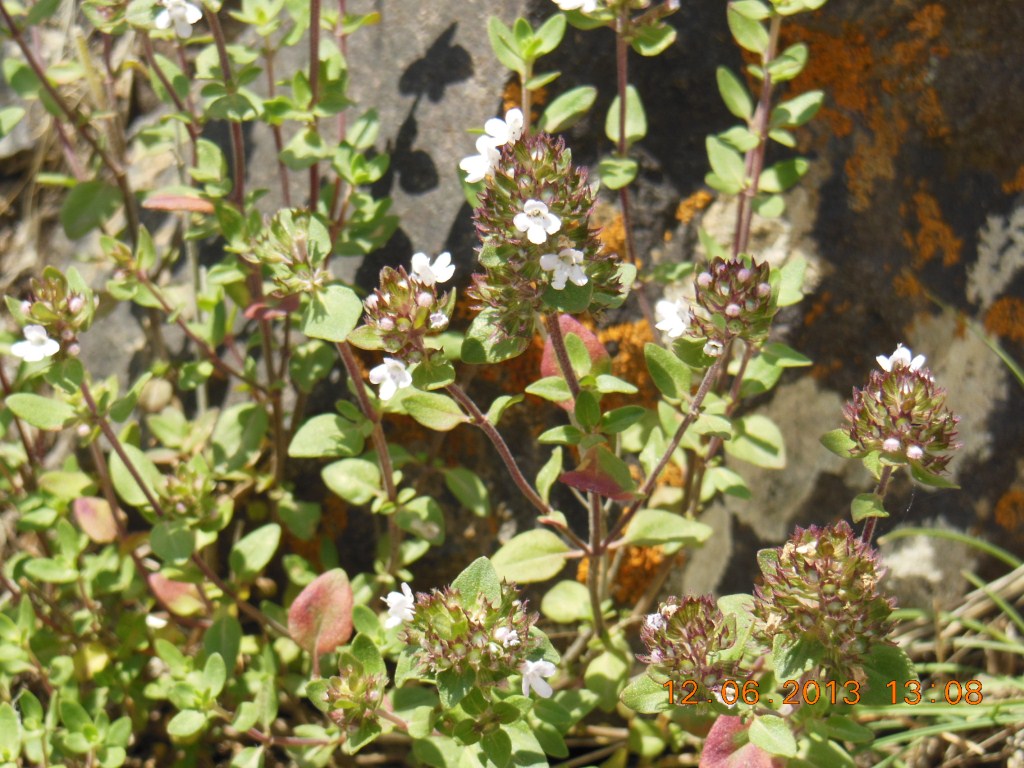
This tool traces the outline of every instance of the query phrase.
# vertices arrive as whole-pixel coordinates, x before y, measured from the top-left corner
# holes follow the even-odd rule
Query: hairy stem
[[[572,366],[569,358],[559,320],[558,315],[552,313],[545,315],[545,325],[561,372],[566,381],[573,398],[577,398],[580,393],[580,385]]]
[[[893,466],[884,466],[874,493],[883,499],[888,489],[889,483],[893,474]],[[878,517],[869,517],[865,522],[861,537],[862,542],[870,544],[873,538]]]

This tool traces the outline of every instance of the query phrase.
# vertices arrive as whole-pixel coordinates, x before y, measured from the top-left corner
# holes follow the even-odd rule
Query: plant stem
[[[601,577],[601,567],[604,556],[601,546],[604,528],[600,497],[594,493],[589,493],[590,510],[589,521],[590,549],[588,559],[587,584],[595,633],[607,645],[610,641],[602,612]]]
[[[740,195],[737,210],[737,224],[734,236],[732,254],[734,258],[748,249],[753,212],[753,200],[758,192],[760,175],[763,168],[768,138],[768,131],[773,83],[768,68],[768,63],[774,58],[777,49],[782,16],[773,13],[770,23],[768,44],[762,56],[761,68],[764,75],[759,100],[752,121],[752,129],[758,139],[757,146],[748,151],[745,159],[746,175],[750,182]]]
[[[310,14],[309,39],[310,52],[309,75],[309,84],[311,95],[311,108],[314,112],[312,127],[317,132],[317,120],[315,113],[319,100],[320,40],[321,0],[309,0]],[[314,162],[309,169],[310,184],[309,197],[309,209],[313,214],[318,209],[320,180],[318,162]]]
[[[707,370],[687,413],[677,429],[663,455],[638,492],[637,497],[621,515],[604,541],[605,548],[623,530],[633,516],[654,490],[656,483],[686,431],[699,417],[701,404],[709,391],[712,383],[716,377],[728,350],[724,351]]]
[[[627,158],[629,146],[626,134],[627,114],[628,58],[629,47],[626,38],[630,23],[628,4],[624,3],[616,21],[616,54],[617,92],[619,100],[619,124],[618,155],[622,158]],[[631,263],[637,257],[628,191],[628,184],[619,189],[620,205],[623,219],[624,243],[626,250],[624,260]],[[642,303],[646,302],[646,297],[642,296]],[[649,310],[645,310],[645,315],[649,315]]]
[[[346,342],[338,342],[336,346],[347,373],[352,382],[358,404],[362,413],[372,424],[371,437],[377,457],[387,498],[392,504],[397,501],[397,489],[394,483],[394,473],[393,464],[379,413],[372,404],[351,346]],[[390,548],[387,574],[394,575],[402,565],[400,548],[402,535],[394,513],[387,516],[388,532]]]
[[[887,491],[888,485],[893,474],[893,466],[884,466],[874,493],[883,499]],[[865,522],[864,528],[862,532],[861,539],[865,544],[870,544],[873,538],[878,517],[869,517]]]
[[[552,514],[552,509],[539,495],[523,475],[507,444],[494,426],[468,395],[457,384],[453,383],[445,387],[448,392],[469,414],[472,423],[483,431],[494,446],[516,485],[526,498],[541,514],[546,516]]]
[[[545,323],[559,367],[565,379],[574,400],[579,396],[581,390],[579,382],[573,369],[569,358],[559,320],[558,315],[548,313],[545,317]]]
[[[73,126],[77,128],[79,133],[113,175],[123,197],[127,222],[129,239],[134,248],[137,240],[139,225],[138,206],[128,181],[125,169],[107,152],[93,133],[94,129],[89,117],[67,103],[47,78],[45,71],[5,7],[3,0],[0,0],[0,14],[8,28],[13,39],[25,57],[30,67],[47,93]]]
[[[229,120],[231,142],[233,162],[233,185],[231,198],[240,210],[244,210],[244,191],[245,169],[244,141],[240,122],[234,120]],[[237,89],[233,81],[232,72],[224,35],[216,13],[206,10],[205,15],[209,24],[214,40],[225,86],[229,93],[235,94]]]
[[[37,455],[30,443],[22,421],[18,416],[12,414],[12,419],[26,453],[26,462],[19,467],[25,489],[33,492],[36,488],[35,466],[39,463]],[[12,394],[12,388],[0,362],[0,383],[2,387],[5,399]]]
[[[271,126],[277,159],[278,171],[284,205],[288,208],[292,207],[288,168],[281,159],[281,153],[284,146],[283,137],[280,125],[275,124]],[[276,94],[276,90],[274,70],[274,52],[268,45],[263,52],[267,79],[268,97],[272,99]]]

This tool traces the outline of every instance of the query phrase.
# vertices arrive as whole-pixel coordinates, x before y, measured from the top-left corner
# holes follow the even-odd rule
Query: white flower
[[[186,39],[192,35],[192,25],[201,20],[203,14],[200,8],[184,0],[160,0],[164,8],[155,18],[155,25],[157,29],[164,30],[169,29],[173,24],[176,34],[179,38]]]
[[[665,617],[659,612],[650,614],[645,617],[645,625],[650,629],[656,631],[663,629],[667,624]]]
[[[168,625],[168,620],[159,616],[151,614],[146,616],[145,621],[146,626],[152,629],[157,630],[162,629]]]
[[[925,355],[918,355],[912,359],[912,354],[909,348],[904,347],[902,343],[899,343],[895,351],[889,356],[880,355],[876,357],[877,362],[884,371],[891,372],[894,367],[907,367],[912,371],[916,371],[922,367],[926,360]]]
[[[582,265],[584,260],[582,251],[570,248],[564,248],[557,255],[552,253],[544,254],[540,257],[540,265],[543,270],[552,272],[551,285],[556,290],[565,289],[566,281],[570,280],[578,286],[583,286],[589,281]]]
[[[883,443],[883,450],[890,453],[893,453],[899,450],[901,444],[899,438],[895,437],[888,437]]]
[[[444,312],[438,311],[433,313],[429,317],[429,327],[433,330],[440,330],[445,328],[448,324],[448,317]]]
[[[711,357],[717,357],[721,355],[724,350],[724,346],[722,342],[717,340],[710,340],[703,346],[703,353]]]
[[[562,11],[579,10],[585,13],[591,13],[597,11],[597,0],[553,0]]]
[[[541,698],[550,698],[554,689],[543,679],[553,675],[557,671],[554,664],[546,660],[530,661],[526,660],[520,665],[519,670],[523,676],[522,689],[524,696],[529,696],[531,687]]]
[[[455,269],[451,262],[450,252],[443,252],[432,262],[425,253],[415,253],[411,260],[411,276],[422,284],[428,286],[446,282],[453,276]]]
[[[486,177],[493,174],[494,169],[500,159],[500,155],[493,143],[494,139],[490,136],[483,135],[478,138],[476,142],[477,155],[467,156],[460,163],[459,167],[467,174],[465,179],[466,183],[474,183],[482,180]]]
[[[663,331],[670,339],[680,338],[688,329],[690,324],[689,310],[680,301],[671,301],[663,299],[658,301],[655,306],[656,329]]]
[[[398,626],[405,622],[413,620],[415,605],[415,599],[410,587],[407,583],[401,583],[402,592],[392,591],[387,596],[381,598],[388,605],[388,617],[384,624],[385,628],[390,628]]]
[[[45,328],[39,325],[27,325],[23,330],[25,341],[16,342],[11,347],[11,353],[27,362],[38,362],[55,354],[61,349],[58,342],[48,337]]]
[[[515,647],[520,645],[520,639],[517,631],[509,627],[502,626],[497,628],[494,633],[495,640],[500,643],[505,648]]]
[[[922,447],[918,445],[909,445],[906,451],[907,458],[913,461],[920,460],[925,455]]]
[[[524,125],[524,116],[522,111],[516,107],[506,113],[505,119],[493,118],[487,120],[484,126],[485,133],[490,137],[492,146],[499,147],[513,143],[522,136]]]
[[[512,222],[518,231],[527,233],[528,240],[535,244],[542,244],[546,242],[549,235],[553,235],[560,230],[561,225],[560,218],[550,213],[546,204],[540,201],[531,199],[525,203],[523,212],[516,214]]]
[[[410,386],[412,382],[412,377],[403,362],[395,358],[385,357],[382,364],[372,369],[369,373],[371,383],[380,385],[379,396],[381,400],[389,400],[400,389]]]

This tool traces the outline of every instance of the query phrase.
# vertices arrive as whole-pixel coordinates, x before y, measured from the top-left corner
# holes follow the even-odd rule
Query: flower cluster
[[[390,399],[398,389],[409,386],[412,380],[406,364],[420,362],[428,353],[424,338],[444,331],[448,326],[455,302],[455,292],[438,295],[438,286],[453,278],[454,270],[449,253],[445,252],[432,261],[425,253],[413,254],[410,273],[402,267],[395,269],[387,266],[381,270],[379,287],[364,301],[366,326],[374,331],[380,342],[380,346],[388,355],[381,364],[370,371],[370,381],[380,386],[380,396],[382,400]]]
[[[544,697],[551,695],[551,687],[542,679],[554,673],[554,665],[542,659],[530,658],[538,656],[537,645],[530,633],[538,615],[527,613],[525,603],[519,599],[515,587],[503,582],[499,600],[492,602],[481,594],[470,595],[461,593],[456,589],[435,590],[429,595],[419,594],[414,608],[398,600],[393,608],[390,599],[399,593],[389,595],[389,615],[401,615],[406,624],[405,637],[409,644],[415,647],[415,656],[422,671],[436,675],[449,671],[462,675],[474,674],[477,685],[495,684],[517,673],[523,674],[523,691],[526,696],[530,687]]]
[[[388,682],[387,674],[376,674],[366,669],[362,663],[351,653],[344,652],[339,655],[339,673],[328,678],[328,686],[323,694],[325,701],[328,706],[328,716],[335,724],[354,734],[365,722],[377,720],[376,712],[385,704],[385,693]]]
[[[27,362],[38,362],[54,355],[62,349],[73,355],[78,353],[78,335],[91,324],[95,310],[94,296],[75,269],[70,269],[66,275],[52,267],[47,267],[40,278],[35,278],[31,281],[30,290],[31,297],[19,303],[11,301],[9,305],[16,320],[22,324],[24,340],[11,344],[11,353]]]
[[[710,596],[684,597],[681,602],[673,596],[659,607],[658,612],[647,615],[641,628],[641,638],[647,649],[647,653],[636,658],[651,665],[675,680],[693,680],[701,689],[697,697],[703,699],[718,688],[723,680],[736,677],[736,662],[721,660],[722,652],[730,649],[736,640],[735,629]]]
[[[755,637],[769,648],[780,634],[788,644],[814,642],[820,650],[820,661],[830,679],[854,679],[864,656],[874,644],[885,642],[892,625],[890,616],[895,604],[879,592],[879,583],[885,571],[879,564],[876,551],[856,535],[845,520],[832,526],[798,529],[783,547],[760,552],[758,560],[765,581],[755,589]]]
[[[497,118],[490,119],[485,123],[484,132],[476,141],[477,155],[465,157],[460,163],[460,169],[466,173],[466,183],[476,183],[493,174],[500,158],[499,148],[514,143],[521,138],[524,128],[524,114],[519,108],[513,108],[507,112],[504,120]]]
[[[617,256],[604,250],[589,222],[594,194],[588,185],[585,171],[574,166],[563,141],[541,133],[502,148],[491,179],[481,196],[475,218],[482,245],[478,259],[486,272],[476,275],[469,293],[477,310],[490,310],[487,320],[495,326],[498,337],[531,339],[537,312],[558,306],[560,294],[573,286],[586,292],[581,303],[597,311],[621,299]]]
[[[891,356],[879,356],[877,360],[882,370],[871,371],[866,388],[854,389],[852,399],[844,408],[849,437],[857,444],[850,452],[858,459],[874,452],[881,452],[891,463],[917,462],[930,472],[942,472],[951,458],[950,452],[960,446],[955,440],[958,418],[945,407],[945,391],[935,385],[931,372],[925,366],[924,355],[912,356],[911,351],[900,344]]]
[[[251,240],[247,249],[240,253],[243,259],[258,266],[276,286],[270,296],[276,300],[292,296],[317,294],[333,281],[333,277],[326,265],[326,261],[332,249],[330,235],[321,222],[304,211],[282,208],[260,231],[257,237]]]
[[[695,281],[695,303],[703,312],[692,312],[691,319],[694,333],[707,339],[706,354],[717,356],[731,340],[738,337],[755,344],[764,341],[768,334],[777,306],[770,281],[770,267],[766,262],[759,264],[750,258],[725,259],[715,258],[709,264],[706,270],[698,274]]]

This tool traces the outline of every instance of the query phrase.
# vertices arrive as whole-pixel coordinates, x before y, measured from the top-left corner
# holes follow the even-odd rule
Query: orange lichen
[[[935,60],[947,57],[951,51],[940,39],[946,12],[940,4],[930,3],[916,10],[903,29],[894,26],[885,48],[874,46],[869,41],[889,36],[887,30],[867,29],[857,23],[845,23],[839,36],[812,29],[792,28],[786,36],[807,43],[811,49],[812,63],[793,83],[797,91],[823,89],[828,96],[818,118],[829,130],[818,134],[818,142],[823,143],[834,137],[853,137],[853,150],[844,167],[852,208],[857,211],[868,210],[878,180],[896,180],[896,157],[908,131],[913,126],[922,130],[930,139],[946,139],[951,132],[938,95],[931,83],[931,72]]]
[[[612,371],[614,375],[637,385],[640,392],[629,401],[651,406],[658,400],[659,395],[648,375],[644,353],[644,345],[655,340],[649,323],[644,318],[633,322],[614,325],[601,329],[597,332],[600,342],[615,353],[612,357]]]
[[[997,299],[986,313],[984,321],[985,328],[991,333],[1007,340],[1020,342],[1024,341],[1024,300],[1008,296]]]
[[[675,218],[683,224],[689,224],[697,214],[707,208],[715,198],[708,190],[698,190],[680,202],[675,214]]]
[[[1002,189],[1005,194],[1013,194],[1024,191],[1024,165],[1021,165],[1017,170],[1013,178],[1010,179],[1002,184]]]
[[[620,604],[633,605],[641,599],[664,560],[665,554],[660,546],[647,547],[627,546],[613,588],[613,596]],[[589,560],[585,558],[580,560],[577,570],[577,582],[586,583],[589,567]],[[682,563],[683,555],[676,555],[676,563]]]
[[[952,228],[944,221],[938,201],[927,190],[926,185],[922,183],[918,191],[913,195],[912,202],[918,225],[916,234],[907,229],[903,234],[904,245],[912,252],[911,265],[917,270],[932,261],[936,256],[941,255],[943,266],[948,267],[959,262],[963,241],[955,235]]]
[[[522,107],[522,92],[518,75],[513,75],[507,82],[502,94],[503,106],[504,111]],[[548,94],[546,87],[530,90],[531,108],[531,121],[535,122],[540,118],[541,112],[540,108],[547,102]]]
[[[893,285],[896,295],[907,298],[918,298],[925,295],[925,288],[917,277],[908,271],[896,276],[893,280]]]
[[[626,232],[621,214],[617,214],[606,222],[601,224],[601,228],[598,236],[607,252],[622,255],[626,255]]]
[[[1024,531],[1024,490],[1019,487],[1011,487],[996,503],[994,513],[995,521],[1008,532],[1019,535]]]

